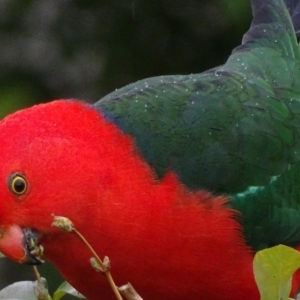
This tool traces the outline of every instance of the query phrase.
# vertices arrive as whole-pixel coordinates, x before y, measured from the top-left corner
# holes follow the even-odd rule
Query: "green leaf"
[[[68,282],[64,282],[55,292],[53,298],[53,300],[60,300],[64,295],[69,294],[81,299],[86,299],[86,298],[72,287]]]
[[[261,295],[261,300],[276,300],[280,299],[284,300],[288,299],[290,293],[292,276],[295,271],[300,267],[300,252],[292,248],[282,245],[277,246],[259,251],[255,256],[253,264],[255,279]]]

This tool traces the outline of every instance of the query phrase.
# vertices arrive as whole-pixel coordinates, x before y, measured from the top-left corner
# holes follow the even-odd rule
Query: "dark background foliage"
[[[230,54],[232,49],[240,43],[243,34],[249,26],[251,20],[250,7],[250,0],[83,0],[0,0],[0,118],[13,111],[38,103],[61,98],[75,98],[94,102],[115,89],[142,78],[167,74],[180,74],[198,73],[223,63]],[[2,260],[0,267],[0,288],[19,279],[34,279],[31,268]],[[53,279],[48,277],[52,289],[62,280],[55,275]]]

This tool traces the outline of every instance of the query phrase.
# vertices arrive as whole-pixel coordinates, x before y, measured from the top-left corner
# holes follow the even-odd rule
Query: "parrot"
[[[60,99],[21,110],[9,115],[0,121],[0,251],[15,262],[37,265],[42,261],[32,251],[32,242],[43,246],[45,258],[54,265],[67,281],[90,300],[116,298],[105,278],[90,266],[91,253],[74,234],[64,232],[52,226],[53,215],[69,218],[100,257],[109,256],[112,275],[118,286],[130,282],[143,299],[169,300],[190,299],[208,299],[255,300],[260,298],[253,274],[253,258],[257,251],[281,244],[300,249],[300,195],[298,179],[300,175],[300,52],[298,40],[300,36],[300,0],[251,0],[253,20],[240,45],[234,49],[225,64],[199,74],[160,76],[141,80],[114,91],[93,104],[77,99]],[[300,286],[300,272],[296,272],[293,279],[292,295],[296,294]]]

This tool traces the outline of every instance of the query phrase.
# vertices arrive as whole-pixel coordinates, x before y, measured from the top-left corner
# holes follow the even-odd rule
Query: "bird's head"
[[[122,149],[130,147],[130,141],[125,137],[118,136],[118,130],[104,120],[92,106],[78,101],[68,100],[64,101],[56,101],[46,104],[38,105],[11,115],[0,122],[0,245],[0,251],[13,260],[35,264],[39,262],[30,253],[33,240],[37,243],[43,237],[57,234],[59,229],[52,227],[53,215],[60,215],[68,217],[79,226],[85,222],[85,218],[95,211],[95,203],[100,198],[104,199],[108,191],[107,187],[112,185],[116,165],[127,167],[124,163],[127,155]],[[83,209],[90,210],[90,214],[82,214]],[[121,147],[114,146],[114,140]]]

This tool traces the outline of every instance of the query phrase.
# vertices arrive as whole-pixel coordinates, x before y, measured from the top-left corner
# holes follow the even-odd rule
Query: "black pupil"
[[[24,181],[20,179],[16,179],[14,183],[14,188],[16,192],[20,193],[24,191],[25,187],[25,183]]]

